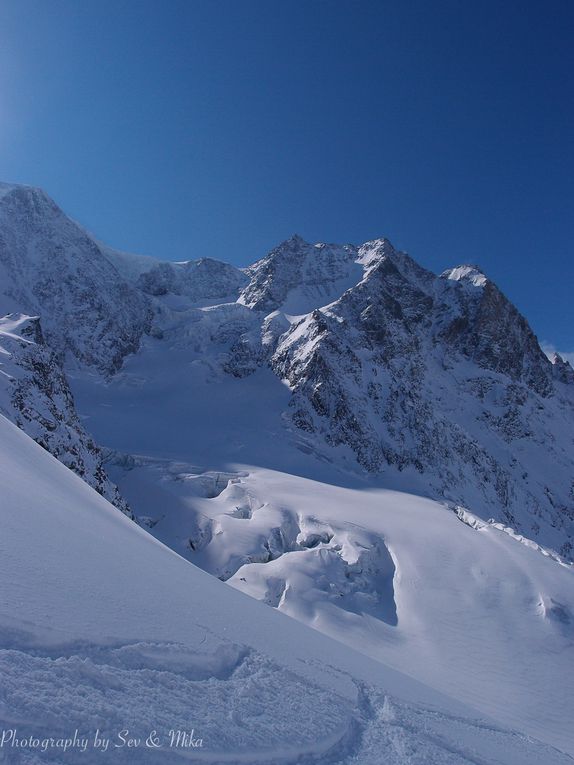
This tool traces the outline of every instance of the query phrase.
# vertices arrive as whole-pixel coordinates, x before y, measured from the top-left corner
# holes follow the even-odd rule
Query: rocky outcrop
[[[567,385],[571,385],[574,384],[574,370],[569,361],[563,359],[558,353],[554,353],[551,360],[552,364],[552,370],[554,378],[558,381]]]
[[[270,252],[267,256],[245,270],[250,282],[242,292],[239,301],[257,311],[269,313],[280,308],[293,313],[305,313],[317,306],[324,305],[339,296],[344,289],[356,281],[362,271],[357,262],[357,249],[351,245],[308,244],[300,237],[295,235]]]
[[[128,516],[133,517],[130,509],[106,474],[101,451],[83,427],[76,412],[73,398],[65,375],[55,354],[45,345],[39,318],[18,314],[11,314],[0,319],[0,411],[44,448]]]
[[[459,288],[454,295],[449,295],[451,306],[455,314],[444,330],[443,336],[450,345],[483,368],[504,374],[514,380],[520,380],[542,396],[549,396],[553,389],[550,365],[527,321],[497,287],[474,267],[460,267],[443,273],[442,278],[456,282]]]

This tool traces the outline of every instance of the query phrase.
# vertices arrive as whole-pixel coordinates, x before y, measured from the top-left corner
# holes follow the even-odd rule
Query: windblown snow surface
[[[0,749],[2,763],[144,763],[181,762],[236,763],[397,763],[512,763],[529,764],[570,762],[569,756],[519,733],[507,731],[458,702],[356,652],[246,596],[196,568],[142,530],[4,418],[0,417],[2,505],[0,639],[0,725],[6,742]],[[192,731],[196,748],[169,747],[169,730]],[[97,731],[98,741],[110,740],[107,751],[93,745]],[[129,737],[140,743],[133,748],[120,745]],[[29,746],[15,747],[9,742],[31,739]],[[160,748],[145,747],[149,736]]]

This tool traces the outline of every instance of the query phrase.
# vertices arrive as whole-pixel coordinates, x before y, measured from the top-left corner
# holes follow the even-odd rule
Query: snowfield
[[[222,763],[401,763],[567,763],[571,758],[548,746],[476,716],[471,709],[286,617],[195,568],[139,528],[5,419],[0,417],[2,506],[0,637],[0,723],[5,740],[0,755],[6,763],[195,762]],[[169,730],[192,731],[196,747],[169,747]],[[130,748],[122,745],[129,738],[140,744]],[[159,748],[146,747],[149,735]],[[14,747],[15,740],[32,746]]]
[[[574,690],[564,678],[574,667],[574,568],[528,540],[506,532],[504,526],[482,522],[477,529],[462,519],[457,505],[436,502],[411,493],[417,479],[411,474],[395,478],[392,489],[355,475],[293,447],[281,429],[280,403],[289,391],[262,372],[239,380],[205,371],[205,365],[190,363],[184,352],[171,353],[154,339],[139,356],[128,360],[122,373],[112,384],[101,384],[95,377],[72,379],[80,411],[100,442],[110,447],[105,469],[151,533],[183,557],[240,590],[373,658],[408,674],[510,727],[574,752],[573,718]],[[185,374],[192,395],[179,384]]]

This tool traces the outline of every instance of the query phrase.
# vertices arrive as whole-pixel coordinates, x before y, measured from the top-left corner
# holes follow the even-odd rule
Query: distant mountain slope
[[[41,317],[47,342],[62,359],[67,355],[82,364],[92,366],[104,374],[111,374],[119,368],[125,355],[137,350],[143,334],[150,328],[151,312],[147,298],[122,278],[93,238],[77,224],[70,220],[43,191],[31,187],[0,184],[0,315],[16,311]]]
[[[233,266],[208,258],[203,258],[196,261],[189,261],[181,263],[161,263],[139,276],[137,284],[145,293],[156,296],[169,294],[176,295],[184,295],[194,302],[217,299],[222,302],[226,299],[232,303],[238,296],[242,287],[246,284],[248,280],[245,274]]]

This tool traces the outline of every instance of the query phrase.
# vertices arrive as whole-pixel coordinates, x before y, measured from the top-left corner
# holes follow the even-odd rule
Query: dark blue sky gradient
[[[358,243],[383,234],[435,272],[462,262],[477,262],[524,311],[540,337],[567,351],[574,351],[573,303],[574,267],[574,2],[482,2],[375,2],[247,0],[2,0],[0,7],[0,179],[43,186],[67,212],[112,246],[175,260],[211,256],[244,266],[296,231],[306,239]]]

